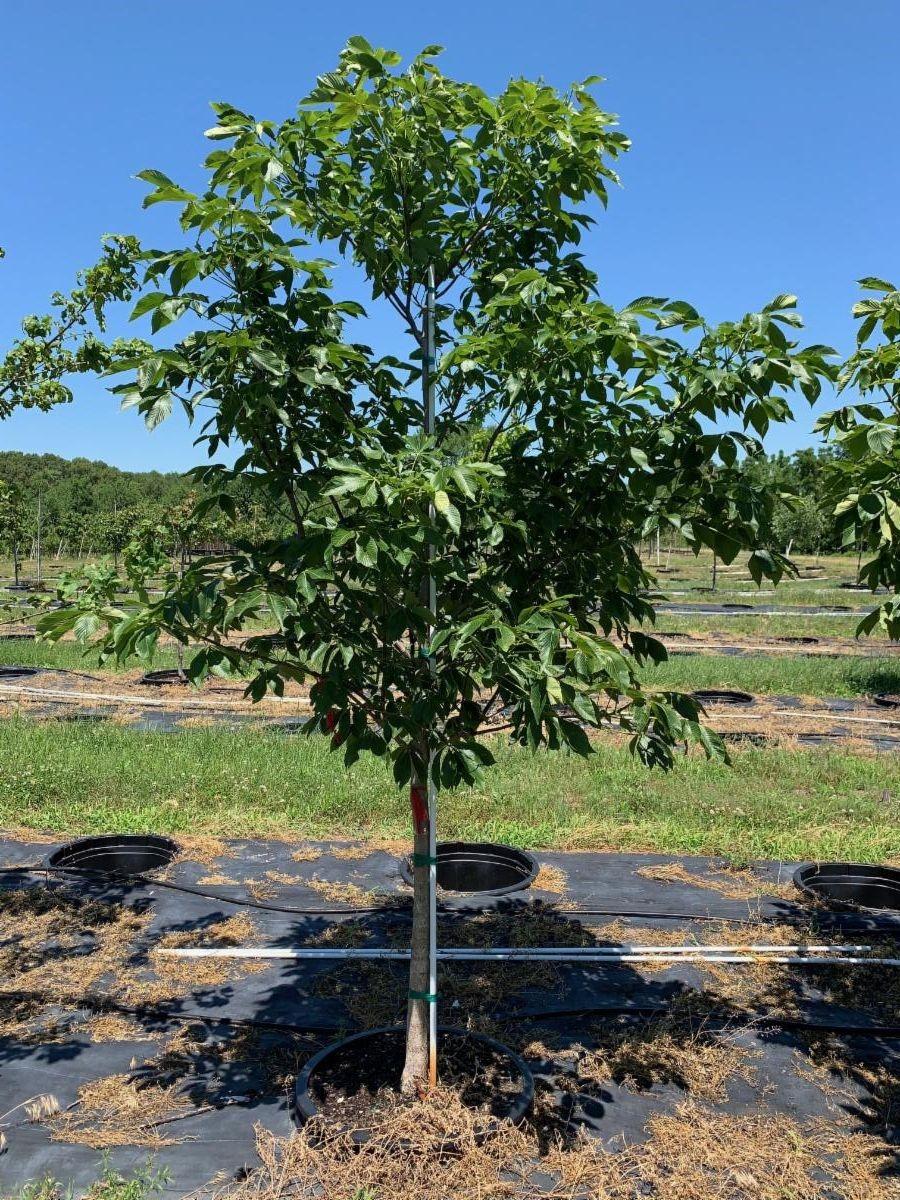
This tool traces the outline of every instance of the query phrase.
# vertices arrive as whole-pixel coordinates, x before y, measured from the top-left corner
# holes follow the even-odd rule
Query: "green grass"
[[[788,654],[776,656],[757,655],[741,658],[718,655],[685,656],[674,654],[665,664],[646,670],[644,676],[647,686],[685,690],[708,687],[731,687],[758,693],[781,693],[815,695],[853,696],[900,690],[900,658],[806,657]],[[99,669],[95,655],[85,655],[82,647],[72,642],[54,644],[0,640],[0,665],[32,665],[97,674],[117,670],[114,663]],[[159,650],[152,665],[158,668],[176,666],[175,648],[166,646]],[[127,669],[142,665],[134,662]]]
[[[97,674],[104,672],[132,671],[137,668],[150,669],[150,665],[135,660],[119,669],[113,661],[99,668],[97,652],[86,651],[84,647],[73,641],[67,641],[54,644],[45,642],[18,640],[4,640],[0,637],[0,665],[38,666]],[[176,667],[177,661],[174,647],[164,646],[157,651],[152,662],[154,668]]]
[[[841,753],[745,750],[736,754],[732,769],[691,755],[667,775],[647,772],[618,747],[603,744],[589,760],[548,752],[535,757],[506,743],[495,744],[498,765],[488,772],[484,786],[441,794],[440,836],[500,840],[536,847],[586,847],[725,854],[737,857],[882,859],[900,854],[897,798],[900,794],[900,763],[887,757],[870,758]],[[71,835],[105,831],[207,832],[227,836],[408,836],[408,803],[382,763],[366,758],[348,772],[323,740],[246,731],[193,730],[172,736],[139,733],[112,726],[64,727],[13,719],[0,724],[0,825],[48,829]]]
[[[822,638],[854,638],[859,618],[852,615],[832,617],[798,614],[783,616],[770,616],[698,614],[680,615],[661,611],[657,616],[656,629],[694,632],[701,635],[715,632],[746,637],[811,636]],[[877,632],[860,640],[860,647],[877,653],[880,642],[887,640]],[[648,626],[647,631],[652,633],[652,627]]]
[[[148,1164],[132,1175],[124,1175],[104,1161],[101,1175],[83,1195],[85,1200],[146,1200],[164,1190],[168,1177],[166,1171],[154,1172],[148,1159]],[[75,1194],[72,1188],[63,1186],[49,1175],[26,1185],[14,1194],[3,1193],[1,1200],[73,1200]]]
[[[876,659],[845,657],[804,658],[798,655],[772,655],[758,654],[739,658],[719,655],[674,655],[665,663],[646,669],[641,676],[648,687],[690,691],[700,688],[732,688],[759,694],[775,693],[818,696],[861,696],[883,691],[900,691],[900,657]]]

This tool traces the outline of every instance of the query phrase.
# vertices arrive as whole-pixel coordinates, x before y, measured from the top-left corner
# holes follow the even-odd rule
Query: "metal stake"
[[[437,794],[432,772],[433,750],[429,743],[426,761],[427,780],[428,832],[429,977],[428,990],[432,998],[429,1003],[429,1083],[432,1088],[437,1084],[437,949],[436,853]],[[435,357],[435,278],[433,266],[429,266],[427,273],[425,316],[425,341],[423,359],[423,430],[426,437],[433,437],[435,421],[435,398],[434,379]],[[426,561],[429,566],[427,578],[427,605],[430,615],[428,633],[429,647],[434,634],[437,611],[436,583],[431,568],[434,550],[430,540],[426,546]],[[435,668],[433,656],[429,653],[429,670],[434,676]],[[429,508],[429,521],[434,522],[435,510],[433,504]]]

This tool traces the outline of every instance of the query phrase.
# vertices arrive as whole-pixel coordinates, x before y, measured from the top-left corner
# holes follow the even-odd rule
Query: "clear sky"
[[[261,117],[282,119],[354,32],[409,55],[429,42],[444,44],[443,70],[497,91],[511,75],[539,76],[559,86],[595,73],[606,76],[599,102],[619,116],[635,147],[621,162],[622,182],[588,247],[607,299],[619,305],[640,294],[685,297],[713,320],[739,315],[785,290],[799,294],[809,339],[849,349],[856,278],[866,274],[900,278],[897,220],[900,150],[897,128],[897,53],[900,46],[900,0],[459,0],[440,5],[411,0],[308,2],[304,0],[86,0],[4,4],[0,53],[0,242],[8,252],[0,267],[0,347],[8,345],[24,313],[44,310],[51,291],[70,287],[75,270],[93,261],[103,232],[135,232],[151,244],[163,237],[163,205],[142,214],[138,169],[157,167],[189,186],[199,183],[211,100],[226,100]],[[196,461],[191,432],[180,418],[149,434],[93,381],[78,380],[76,401],[49,414],[19,413],[0,425],[0,448],[97,457],[127,469],[184,469]],[[808,445],[813,417],[798,399],[797,421],[771,438],[770,449]]]

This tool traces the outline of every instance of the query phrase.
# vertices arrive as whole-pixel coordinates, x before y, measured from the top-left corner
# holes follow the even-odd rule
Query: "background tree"
[[[900,292],[890,283],[872,276],[860,280],[861,287],[873,294],[854,305],[853,314],[860,320],[856,352],[843,364],[839,377],[839,391],[854,390],[861,394],[863,402],[836,409],[817,422],[817,429],[828,435],[841,453],[832,463],[830,488],[837,528],[844,546],[859,545],[872,556],[860,567],[859,580],[873,590],[884,586],[890,594],[861,621],[856,634],[861,635],[881,627],[891,639],[900,638]]]
[[[15,585],[19,584],[21,548],[26,536],[26,521],[25,508],[20,493],[0,478],[0,546],[12,559]]]
[[[192,562],[162,598],[120,608],[99,588],[94,618],[107,624],[107,653],[148,654],[161,630],[202,643],[187,669],[197,681],[211,670],[242,670],[255,699],[291,680],[310,682],[311,731],[325,731],[350,764],[364,751],[390,759],[398,785],[411,784],[415,873],[405,1089],[428,1074],[430,899],[434,876],[428,852],[436,789],[473,781],[493,757],[481,730],[499,718],[523,746],[592,752],[586,729],[613,724],[629,732],[632,750],[650,765],[671,766],[676,746],[695,739],[708,754],[724,754],[688,696],[644,692],[638,670],[666,650],[639,628],[655,616],[636,545],[660,523],[676,530],[694,550],[707,545],[726,563],[747,546],[754,578],[779,578],[785,560],[768,545],[771,497],[747,481],[737,462],[773,422],[787,419],[792,388],[815,400],[826,367],[821,348],[801,349],[785,332],[800,323],[789,295],[736,322],[710,327],[689,304],[644,297],[617,311],[596,297],[596,277],[577,250],[593,201],[605,202],[612,161],[628,144],[584,83],[561,95],[544,84],[515,79],[497,98],[439,73],[431,46],[399,72],[399,56],[354,37],[293,118],[279,126],[218,104],[207,191],[193,195],[156,170],[142,174],[152,189],[145,203],[175,202],[185,237],[169,249],[145,252],[143,288],[132,315],[149,317],[155,342],[116,364],[127,377],[114,390],[155,424],[181,403],[209,448],[240,447],[233,467],[210,463],[193,474],[208,492],[196,509],[239,520],[230,488],[239,480],[273,516],[274,535],[237,540],[227,552]],[[380,357],[351,335],[367,314],[359,304],[334,298],[321,247],[352,261],[368,281],[373,301],[396,315],[398,354]],[[86,612],[84,595],[75,611],[48,614],[41,628],[56,637]],[[422,382],[437,393],[434,426],[423,431]],[[231,638],[268,609],[276,628]],[[190,326],[179,340],[156,336],[183,315]],[[721,415],[742,428],[719,432],[708,427]],[[430,329],[428,276],[437,305]]]

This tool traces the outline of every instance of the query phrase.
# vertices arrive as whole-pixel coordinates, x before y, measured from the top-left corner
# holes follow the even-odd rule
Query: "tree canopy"
[[[891,282],[868,276],[859,282],[868,294],[853,307],[859,322],[856,351],[840,368],[839,390],[859,392],[863,400],[831,412],[817,423],[817,429],[826,434],[842,453],[834,460],[830,490],[839,534],[845,546],[860,544],[872,556],[861,566],[860,579],[874,591],[881,586],[891,594],[860,622],[858,633],[867,633],[880,626],[892,639],[900,638],[900,432],[900,292]]]

